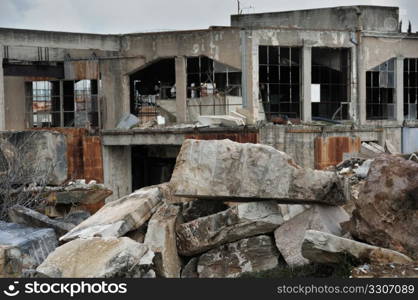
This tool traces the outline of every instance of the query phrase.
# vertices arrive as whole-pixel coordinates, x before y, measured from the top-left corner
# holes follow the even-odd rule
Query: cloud
[[[87,0],[0,0],[0,26],[32,29],[108,33],[121,33],[163,30],[173,30],[206,28],[212,25],[229,25],[230,15],[236,13],[237,9],[236,0],[207,0],[203,1],[189,0],[178,0],[174,1],[160,0],[119,0],[115,1]],[[242,6],[247,13],[290,10],[347,5],[384,5],[397,6],[402,5],[403,12],[410,14],[414,13],[411,19],[416,20],[417,3],[412,0],[297,0],[290,1],[286,0],[242,0]]]

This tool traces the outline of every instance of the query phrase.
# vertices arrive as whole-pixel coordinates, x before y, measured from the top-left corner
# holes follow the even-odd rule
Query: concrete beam
[[[302,121],[306,122],[310,122],[312,119],[312,111],[311,107],[312,107],[311,99],[312,69],[312,46],[303,46],[302,55],[302,101],[301,105],[302,111]]]
[[[176,85],[176,111],[177,123],[187,123],[187,78],[186,61],[186,57],[180,56],[175,58]]]
[[[4,81],[3,62],[3,47],[4,46],[0,45],[0,130],[6,130],[6,123],[5,106],[5,102],[4,85]]]
[[[395,76],[396,80],[395,85],[396,83],[395,96],[395,116],[396,120],[399,125],[402,125],[404,121],[404,58],[402,57],[397,57],[395,66],[396,68]]]

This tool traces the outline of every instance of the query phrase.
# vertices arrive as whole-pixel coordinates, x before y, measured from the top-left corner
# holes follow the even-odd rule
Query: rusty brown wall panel
[[[91,80],[99,78],[99,66],[97,60],[83,60],[79,61],[65,61],[64,66],[65,80],[80,80],[89,79]]]
[[[104,183],[103,161],[102,156],[102,145],[101,138],[95,136],[87,137],[87,136],[83,138],[83,152],[84,174],[84,178],[88,182],[91,180],[95,180],[99,183]]]
[[[218,140],[229,139],[235,142],[244,143],[254,143],[254,144],[258,143],[258,133],[252,132],[242,132],[240,133],[199,133],[187,135],[185,138],[187,139],[208,140]]]
[[[330,137],[326,138],[320,137],[315,138],[315,168],[321,170],[322,170],[330,166],[334,166],[342,162],[344,153],[352,153],[360,151],[361,143],[361,139],[358,137]]]

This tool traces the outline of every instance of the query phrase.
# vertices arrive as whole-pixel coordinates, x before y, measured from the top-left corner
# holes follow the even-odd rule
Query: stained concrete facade
[[[247,124],[259,132],[259,142],[271,145],[292,155],[300,165],[314,167],[314,138],[318,136],[359,136],[364,141],[377,141],[383,143],[388,138],[400,152],[403,137],[402,127],[417,127],[418,120],[404,120],[404,62],[406,58],[418,58],[418,35],[401,33],[399,29],[399,9],[395,7],[353,6],[311,10],[231,16],[231,27],[214,27],[204,30],[108,35],[54,32],[11,29],[0,29],[0,90],[0,130],[19,130],[27,127],[31,106],[27,104],[27,92],[24,83],[36,80],[56,80],[60,81],[90,79],[98,80],[99,122],[104,145],[105,181],[114,190],[117,197],[130,193],[132,177],[131,147],[137,145],[181,145],[186,135],[173,129],[145,130],[114,130],[122,116],[132,112],[132,75],[163,59],[174,59],[176,99],[162,100],[159,105],[175,118],[179,124],[192,123],[190,103],[195,99],[188,99],[188,58],[203,56],[241,72],[241,95],[233,97],[239,112],[247,116]],[[300,49],[299,118],[303,125],[296,126],[274,125],[268,122],[262,98],[260,71],[260,46],[289,47]],[[337,126],[333,126],[329,123],[313,123],[312,67],[313,53],[317,48],[336,49],[347,49],[349,54],[347,83],[348,93],[348,117]],[[394,118],[372,120],[367,117],[367,72],[391,59],[395,59]],[[61,75],[42,74],[42,65],[52,66],[56,69],[63,68]],[[9,67],[15,63],[33,66],[29,71],[22,72]],[[207,101],[202,97],[201,102]]]

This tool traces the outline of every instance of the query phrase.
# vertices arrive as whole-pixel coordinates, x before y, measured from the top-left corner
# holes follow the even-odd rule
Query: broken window
[[[417,107],[418,99],[418,58],[408,58],[404,60],[404,109],[405,119],[410,120],[414,120],[418,118],[418,111]]]
[[[390,59],[384,63],[366,72],[366,102],[367,120],[393,120],[395,116],[394,113],[394,104],[395,82],[395,59]]]
[[[276,117],[299,118],[300,114],[300,49],[292,47],[264,46],[259,46],[259,72],[260,94],[267,120],[271,120]]]
[[[349,49],[340,48],[336,49],[330,48],[312,48],[312,82],[311,91],[312,113],[312,117],[325,118],[335,120],[349,120]]]
[[[176,100],[176,90],[175,85],[176,81],[175,70],[175,58],[165,58],[152,63],[143,68],[130,76],[131,96],[131,113],[140,117],[141,120],[147,120],[156,118],[157,110],[158,100]]]
[[[218,94],[226,96],[241,96],[241,71],[232,67],[215,61],[205,56],[201,56],[197,57],[187,57],[187,97],[192,99],[196,98],[205,97],[209,95]]]
[[[60,89],[61,83],[58,79],[54,81],[32,81],[26,83],[26,99],[28,110],[28,128],[35,127],[35,128],[56,127],[99,127],[98,104],[98,80],[92,80],[68,81],[62,81],[62,93]]]

